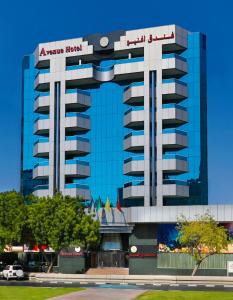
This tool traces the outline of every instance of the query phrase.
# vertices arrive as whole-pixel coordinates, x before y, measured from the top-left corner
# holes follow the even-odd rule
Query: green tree
[[[221,250],[226,248],[228,243],[226,229],[222,226],[219,225],[209,213],[207,213],[201,216],[197,216],[196,219],[191,221],[182,216],[178,221],[177,230],[178,228],[178,240],[182,246],[187,247],[189,255],[192,255],[195,261],[195,266],[193,270],[192,275],[193,276],[195,275],[202,262],[208,257],[212,255],[220,252]]]
[[[23,238],[23,233],[25,228],[26,218],[26,207],[23,198],[21,194],[13,191],[6,192],[0,193],[0,252],[3,251],[4,247],[7,245],[11,246],[18,243],[21,243]]]
[[[35,242],[41,250],[42,254],[49,265],[48,272],[50,272],[53,266],[54,261],[49,261],[44,251],[43,253],[41,246],[44,245],[50,246],[55,252],[59,253],[61,249],[71,246],[80,246],[83,251],[92,249],[98,247],[100,241],[99,226],[99,222],[94,220],[92,216],[85,213],[84,208],[81,203],[80,199],[77,198],[65,197],[58,193],[53,197],[41,198],[31,197],[31,205],[28,205],[28,224]]]

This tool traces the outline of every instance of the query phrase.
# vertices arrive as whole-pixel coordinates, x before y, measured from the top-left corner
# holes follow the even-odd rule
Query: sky
[[[0,14],[0,84],[1,88],[0,99],[0,191],[14,189],[19,190],[20,174],[20,129],[21,107],[21,65],[23,56],[34,51],[38,43],[79,37],[98,32],[105,33],[120,29],[127,30],[172,24],[176,24],[192,31],[201,31],[207,35],[208,108],[208,145],[209,177],[209,203],[233,203],[232,185],[233,181],[233,94],[232,90],[233,82],[233,18],[232,14],[233,4],[230,0],[215,1],[205,0],[186,1],[162,0],[146,0],[140,1],[136,0],[100,1],[75,1],[71,0],[67,1],[52,0],[39,2],[30,0],[18,1],[1,1]]]

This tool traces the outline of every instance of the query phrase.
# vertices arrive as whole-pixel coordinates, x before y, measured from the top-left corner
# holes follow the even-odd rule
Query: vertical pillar
[[[150,74],[149,69],[145,62],[144,79],[144,162],[145,166],[144,173],[144,206],[150,206],[151,191],[150,168],[150,163],[151,159],[150,154],[150,125],[151,121],[150,104]],[[145,59],[146,61],[146,56]]]
[[[54,177],[54,155],[55,147],[54,142],[55,144],[54,135],[54,126],[55,110],[54,101],[55,97],[54,90],[54,82],[51,77],[50,86],[50,100],[49,123],[49,196],[53,196],[54,192]],[[52,73],[52,69],[50,65],[50,73]]]
[[[157,186],[156,190],[157,200],[156,206],[163,206],[163,171],[162,169],[163,149],[162,118],[162,112],[163,114],[162,107],[162,67],[160,62],[160,67],[159,65],[157,70],[156,85],[156,162]],[[162,60],[162,52],[161,55],[161,59],[159,60]]]

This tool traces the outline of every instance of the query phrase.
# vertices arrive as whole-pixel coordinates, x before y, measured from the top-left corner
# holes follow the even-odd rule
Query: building
[[[69,196],[81,196],[86,202],[100,198],[104,204],[107,198],[114,205],[118,198],[122,206],[127,208],[136,207],[154,210],[156,207],[188,205],[208,205],[207,162],[207,108],[206,85],[206,38],[203,34],[190,32],[175,25],[171,25],[128,31],[117,31],[104,35],[96,34],[80,38],[39,44],[34,53],[23,57],[23,96],[21,178],[21,191],[25,194],[33,193],[38,196],[51,196],[57,191]],[[114,247],[126,248],[133,243],[129,235],[134,231],[134,237],[148,234],[148,224],[134,227],[128,223],[117,227],[111,222],[114,228],[102,225],[103,245],[115,245]],[[156,224],[153,225],[149,239],[156,238]],[[154,252],[155,242],[144,251]]]

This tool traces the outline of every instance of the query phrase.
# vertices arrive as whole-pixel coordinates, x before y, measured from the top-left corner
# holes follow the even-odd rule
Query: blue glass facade
[[[37,136],[33,134],[34,128],[34,123],[36,119],[45,117],[46,119],[48,116],[41,115],[34,113],[34,102],[39,93],[34,90],[34,81],[36,76],[38,72],[34,66],[34,55],[32,54],[24,57],[22,65],[22,108],[21,131],[21,191],[24,195],[28,195],[32,193],[35,186],[47,183],[47,180],[32,180],[33,173],[33,169],[35,165],[45,160],[43,158],[39,158],[33,157],[33,150],[34,144],[40,140],[40,142],[48,141],[48,138]]]
[[[188,73],[179,80],[186,83],[188,87],[188,98],[179,103],[181,105],[188,111],[188,121],[186,124],[179,126],[179,130],[183,131],[188,137],[188,147],[173,153],[187,157],[189,170],[187,173],[179,175],[167,176],[167,178],[183,180],[188,183],[190,196],[189,198],[175,199],[170,199],[165,201],[165,205],[208,204],[208,185],[207,162],[207,99],[206,76],[206,36],[200,33],[188,33],[188,47],[180,56],[186,60],[188,64]]]
[[[91,107],[84,113],[90,116],[91,124],[91,131],[85,134],[79,135],[80,138],[85,138],[91,142],[91,153],[83,157],[77,157],[75,158],[89,163],[91,171],[91,176],[84,179],[74,179],[72,183],[85,184],[90,188],[92,198],[97,199],[100,197],[103,203],[109,198],[110,201],[114,206],[118,198],[124,204],[122,198],[123,188],[125,184],[133,183],[137,184],[143,180],[143,176],[129,176],[123,175],[123,169],[124,161],[128,159],[143,159],[143,153],[135,153],[123,151],[123,142],[125,137],[134,134],[143,134],[143,131],[133,130],[128,129],[123,126],[123,116],[133,108],[128,105],[123,103],[123,93],[126,87],[113,83],[102,83],[99,88],[86,90],[91,95]],[[139,106],[132,109],[138,110],[142,110],[144,106]],[[110,62],[104,61],[105,66]]]

